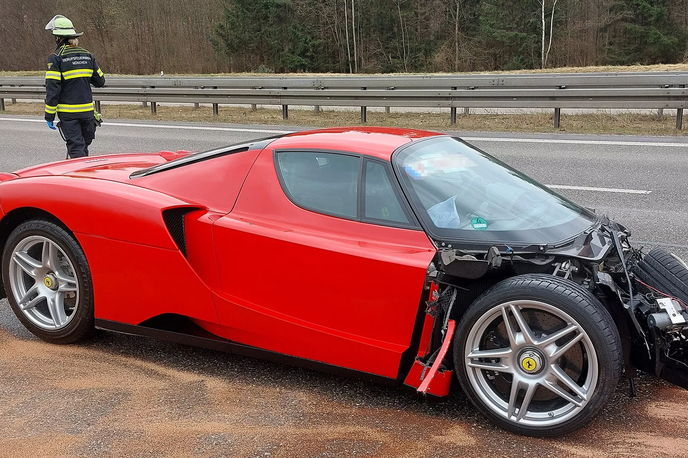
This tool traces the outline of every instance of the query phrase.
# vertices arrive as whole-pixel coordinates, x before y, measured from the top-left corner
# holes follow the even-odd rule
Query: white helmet
[[[77,33],[74,28],[72,21],[62,15],[55,15],[51,20],[45,27],[46,30],[52,30],[53,35],[67,38],[76,37],[83,35],[83,32]]]

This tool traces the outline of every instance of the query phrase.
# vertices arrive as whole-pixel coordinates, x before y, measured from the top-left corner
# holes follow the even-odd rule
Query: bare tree
[[[549,43],[546,51],[545,52],[546,32],[546,15],[545,11],[546,5],[546,0],[538,0],[541,5],[541,25],[542,23],[541,32],[541,67],[544,69],[546,66],[548,55],[550,51],[552,44],[553,32],[553,28],[555,9],[558,0],[553,0],[551,11],[551,15],[549,37]]]
[[[463,0],[455,0],[455,6],[454,29],[454,71],[458,71],[459,69],[460,38],[460,23],[462,16]]]
[[[406,24],[402,15],[401,6],[401,1],[396,1],[397,10],[399,19],[400,30],[401,36],[401,43],[402,47],[401,52],[401,56],[404,67],[404,72],[408,71],[408,62],[409,46],[407,46],[408,34],[405,29],[406,29]]]
[[[345,23],[346,44],[347,48],[347,56],[349,69],[349,73],[353,73],[351,60],[351,52],[349,38],[348,13],[347,0],[344,0]]]
[[[550,24],[549,38],[549,42],[547,50],[545,54],[543,64],[543,68],[546,66],[549,53],[552,45],[553,31],[554,20],[555,8],[558,0],[554,0],[553,4],[552,4]]]
[[[354,0],[351,0],[352,18],[352,37],[353,41],[354,61],[354,68],[356,73],[358,73],[358,65],[357,46],[356,39],[355,16],[355,7]]]

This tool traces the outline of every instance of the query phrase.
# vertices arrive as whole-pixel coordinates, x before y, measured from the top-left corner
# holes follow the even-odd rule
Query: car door
[[[392,378],[396,377],[402,355],[409,347],[417,318],[427,269],[436,250],[418,224],[401,192],[388,163],[349,153],[305,150],[274,151],[266,148],[259,156],[249,174],[233,211],[214,222],[214,237],[222,286],[216,297],[218,314],[230,340],[280,353]]]

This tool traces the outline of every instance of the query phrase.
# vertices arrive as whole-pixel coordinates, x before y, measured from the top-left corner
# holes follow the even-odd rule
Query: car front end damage
[[[688,315],[684,285],[675,285],[678,289],[671,287],[671,278],[659,278],[662,273],[648,264],[649,255],[630,242],[630,230],[604,216],[591,228],[572,240],[557,246],[547,244],[518,247],[496,244],[487,248],[471,247],[434,239],[438,247],[437,255],[428,270],[426,313],[420,345],[414,364],[403,383],[422,393],[441,398],[448,395],[454,367],[450,353],[453,330],[474,301],[502,280],[522,275],[544,274],[570,281],[589,292],[609,311],[621,339],[625,377],[630,380],[631,393],[636,394],[633,379],[638,368],[688,390]],[[673,257],[673,272],[685,267],[685,263]]]

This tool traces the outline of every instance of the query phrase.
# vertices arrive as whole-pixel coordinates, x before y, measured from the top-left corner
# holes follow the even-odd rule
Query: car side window
[[[387,168],[382,163],[374,161],[366,160],[365,165],[365,170],[364,217],[368,219],[386,221],[395,223],[410,224],[411,222],[405,211],[397,193],[390,180],[390,174]]]
[[[276,161],[284,188],[291,200],[301,207],[322,213],[354,219],[358,219],[358,187],[361,157],[340,154],[313,152],[278,152]]]

